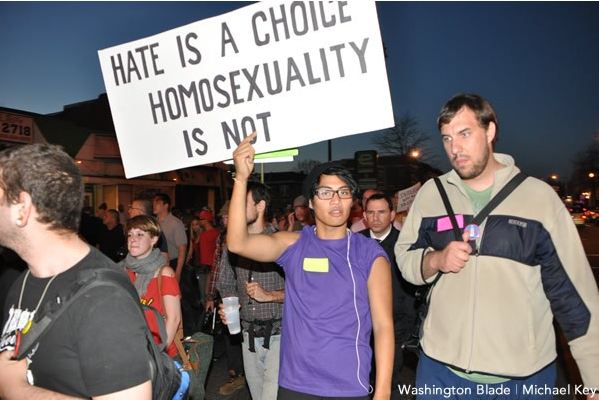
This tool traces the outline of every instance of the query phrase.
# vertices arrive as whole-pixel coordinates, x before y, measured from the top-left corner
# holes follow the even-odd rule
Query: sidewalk
[[[226,358],[220,358],[214,361],[207,377],[206,388],[206,393],[205,400],[251,400],[251,399],[247,385],[229,396],[223,396],[218,394],[218,390],[221,385],[227,382],[228,378],[228,374],[226,366]]]
[[[213,354],[213,359],[206,381],[206,389],[205,400],[252,400],[247,385],[229,396],[223,396],[218,393],[220,386],[227,382],[229,378],[226,362],[227,362],[224,348],[224,344],[222,340],[216,340],[214,345]]]

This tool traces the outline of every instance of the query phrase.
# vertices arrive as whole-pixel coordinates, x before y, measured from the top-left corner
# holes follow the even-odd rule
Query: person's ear
[[[16,203],[11,204],[11,217],[14,223],[19,227],[23,227],[27,225],[32,212],[32,199],[29,193],[23,191],[19,195],[18,199]]]
[[[265,200],[260,200],[256,205],[256,209],[257,207],[258,212],[262,213],[264,212],[266,208],[266,204]]]
[[[494,141],[496,133],[496,126],[494,122],[490,122],[488,127],[486,131],[487,143],[491,144]]]

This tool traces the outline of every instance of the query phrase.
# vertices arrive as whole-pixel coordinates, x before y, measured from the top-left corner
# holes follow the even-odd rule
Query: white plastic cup
[[[226,297],[221,300],[223,300],[224,311],[227,324],[230,334],[236,334],[241,331],[239,311],[239,297]]]

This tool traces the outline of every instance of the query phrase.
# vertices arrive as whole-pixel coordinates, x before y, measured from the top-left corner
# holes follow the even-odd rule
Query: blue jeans
[[[252,400],[272,400],[277,398],[280,348],[280,335],[271,335],[270,340],[269,349],[263,348],[264,338],[260,337],[255,337],[255,352],[249,352],[249,342],[248,333],[244,330],[242,348],[244,368],[246,380],[250,390]]]
[[[444,364],[429,358],[421,351],[417,368],[416,381],[416,388],[419,390],[417,400],[439,400],[454,399],[467,400],[472,399],[495,400],[553,400],[551,389],[555,387],[556,379],[556,366],[554,362],[531,376],[521,379],[513,379],[503,383],[495,384],[479,384],[462,378],[455,374]],[[426,390],[423,394],[419,394],[424,390]]]

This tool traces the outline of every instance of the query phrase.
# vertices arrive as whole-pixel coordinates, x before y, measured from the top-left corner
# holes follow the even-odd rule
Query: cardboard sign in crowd
[[[415,198],[417,193],[422,185],[421,185],[420,181],[414,185],[408,188],[395,192],[398,199],[397,203],[396,212],[401,212],[409,210]]]
[[[386,128],[393,125],[393,115],[375,1],[300,2],[273,1],[256,3],[229,13],[200,21],[152,36],[99,51],[100,63],[127,178],[230,159],[237,144],[254,131],[259,132],[255,144],[258,153],[296,147],[329,139]]]

